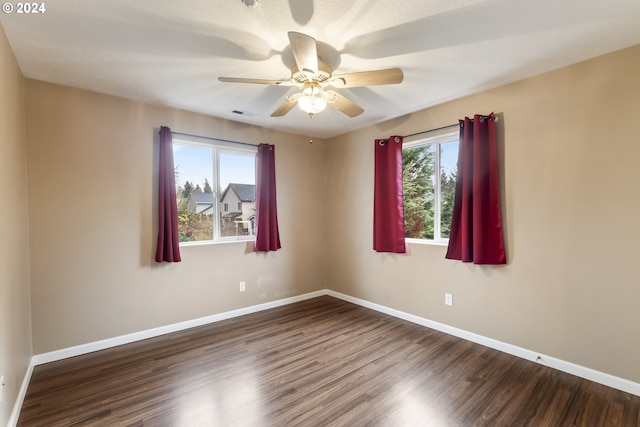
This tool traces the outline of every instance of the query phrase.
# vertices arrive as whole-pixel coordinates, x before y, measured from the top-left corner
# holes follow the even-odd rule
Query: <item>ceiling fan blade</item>
[[[345,97],[336,92],[328,89],[325,93],[326,94],[325,98],[329,104],[341,112],[350,117],[355,117],[363,113],[364,111],[361,107],[356,104]]]
[[[333,76],[328,83],[337,88],[345,88],[392,84],[397,84],[403,82],[403,71],[399,68],[390,68],[381,70],[369,71],[352,73]]]
[[[296,93],[286,97],[284,102],[271,114],[271,117],[280,117],[286,115],[297,103],[300,93]]]
[[[218,80],[222,82],[242,83],[261,84],[267,85],[286,86],[291,86],[294,84],[289,80],[277,80],[255,79],[245,78],[223,77],[219,77]]]
[[[308,35],[296,32],[289,32],[288,34],[292,50],[297,67],[301,71],[307,71],[312,73],[315,75],[318,71],[318,62],[316,40]]]

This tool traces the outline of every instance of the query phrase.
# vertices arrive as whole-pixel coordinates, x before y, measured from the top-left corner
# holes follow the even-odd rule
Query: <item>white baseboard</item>
[[[48,363],[105,349],[163,335],[228,319],[270,309],[321,296],[326,295],[326,290],[322,290],[306,294],[252,306],[204,317],[169,325],[102,340],[54,351],[33,356],[33,364],[37,366],[41,364]]]
[[[15,427],[17,424],[22,406],[26,395],[27,390],[32,374],[35,365],[32,358],[25,374],[17,397],[8,421],[7,427]]]
[[[635,395],[640,397],[640,384],[628,380],[549,356],[477,334],[390,308],[334,291],[327,290],[327,295],[349,302],[414,323],[458,337],[491,348],[562,371],[585,379]]]
[[[31,363],[23,381],[21,389],[10,418],[9,426],[14,426],[17,422],[34,366],[113,347],[137,341],[237,317],[321,296],[327,295],[436,330],[528,360],[545,365],[558,370],[623,391],[640,396],[640,384],[618,377],[548,356],[477,334],[374,303],[327,289],[306,294],[239,309],[178,323],[63,349],[33,356]]]

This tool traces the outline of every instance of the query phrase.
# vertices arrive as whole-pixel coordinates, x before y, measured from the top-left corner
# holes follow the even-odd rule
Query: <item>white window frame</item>
[[[258,146],[253,147],[249,144],[243,145],[232,143],[221,142],[206,138],[199,138],[195,136],[184,136],[174,137],[172,143],[178,145],[211,149],[212,155],[212,175],[210,184],[213,191],[213,239],[187,242],[180,242],[179,246],[190,246],[206,244],[213,244],[237,241],[255,241],[255,234],[244,236],[221,236],[220,222],[221,214],[221,205],[222,189],[220,185],[220,154],[227,154],[247,156],[254,156],[254,169],[255,181],[257,185],[257,158]],[[250,227],[252,233],[256,230]]]
[[[413,141],[403,143],[403,150],[427,145],[434,145],[434,173],[435,177],[434,188],[434,198],[435,202],[434,211],[434,239],[405,238],[405,242],[410,243],[448,245],[449,239],[441,236],[441,222],[440,218],[441,214],[441,166],[440,164],[441,144],[457,141],[459,145],[459,129],[455,128],[454,130],[446,129],[432,133],[430,136]]]

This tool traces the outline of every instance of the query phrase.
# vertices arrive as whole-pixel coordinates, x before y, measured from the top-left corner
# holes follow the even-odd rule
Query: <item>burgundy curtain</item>
[[[278,226],[276,202],[276,185],[275,162],[275,146],[267,144],[260,144],[258,148],[257,163],[256,219],[256,236],[254,246],[254,251],[259,252],[275,251],[281,248]]]
[[[467,117],[460,121],[460,139],[458,163],[458,172],[449,243],[446,258],[481,264],[506,264],[506,256],[503,235],[498,174],[495,118],[493,113],[488,116],[475,115],[472,121]]]
[[[402,148],[403,136],[392,136],[387,140],[375,140],[375,166],[374,189],[373,247],[376,252],[406,253],[405,243],[403,187]]]
[[[159,166],[158,227],[157,249],[155,258],[156,262],[181,262],[179,246],[178,229],[178,221],[175,182],[175,175],[173,157],[172,136],[170,128],[162,126],[160,130]]]

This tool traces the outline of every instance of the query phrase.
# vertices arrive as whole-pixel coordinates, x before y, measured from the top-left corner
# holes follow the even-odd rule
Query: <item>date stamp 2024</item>
[[[7,14],[15,13],[18,14],[41,14],[46,12],[45,2],[39,3],[35,2],[29,3],[20,3],[4,3],[2,6],[2,11]]]

